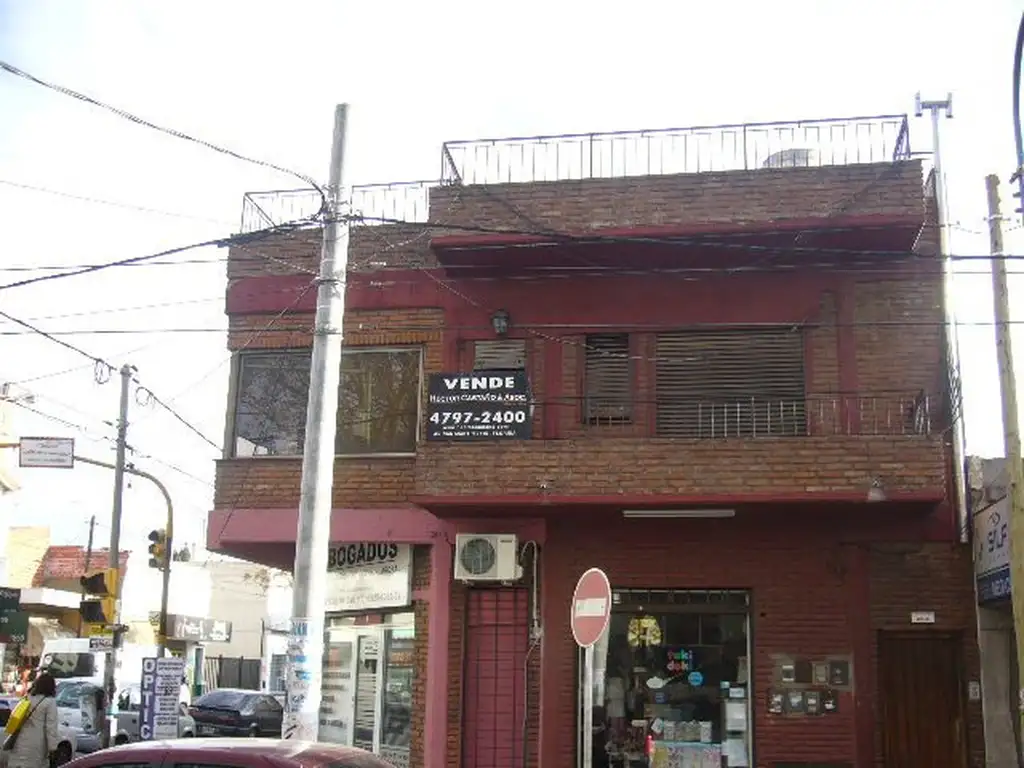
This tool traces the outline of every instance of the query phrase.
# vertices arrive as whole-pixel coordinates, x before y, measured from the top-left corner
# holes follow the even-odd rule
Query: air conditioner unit
[[[466,582],[504,582],[518,580],[522,575],[522,569],[517,562],[518,542],[515,534],[457,534],[455,548],[454,579]]]

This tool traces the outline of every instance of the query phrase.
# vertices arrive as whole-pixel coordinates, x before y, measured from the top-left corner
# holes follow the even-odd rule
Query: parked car
[[[58,715],[58,727],[59,743],[55,751],[53,763],[58,766],[69,762],[74,757],[76,750],[76,733],[62,722],[63,718]],[[21,699],[17,697],[0,697],[0,727],[5,727],[10,717],[11,712]]]
[[[256,691],[240,689],[220,688],[209,692],[194,700],[188,712],[195,722],[195,732],[197,736],[219,736],[280,737],[282,732],[283,706],[273,696]]]
[[[374,754],[356,748],[320,743],[259,739],[240,741],[236,739],[183,739],[170,741],[143,741],[115,747],[78,758],[69,764],[68,768],[137,768],[141,766],[201,765],[222,768],[394,768],[390,764]]]
[[[140,684],[135,683],[126,686],[118,692],[117,703],[117,723],[114,735],[114,744],[119,745],[140,740],[140,717],[142,700]],[[178,723],[178,734],[179,738],[195,737],[195,720],[185,712],[179,714]]]

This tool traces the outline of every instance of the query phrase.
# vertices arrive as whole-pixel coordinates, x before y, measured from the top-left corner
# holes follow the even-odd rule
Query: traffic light
[[[112,625],[116,622],[116,612],[118,569],[107,569],[80,578],[80,582],[83,592],[88,596],[80,602],[79,612],[85,624]]]
[[[148,549],[150,555],[149,566],[156,569],[163,570],[169,566],[168,559],[167,537],[165,529],[159,529],[150,532],[148,537],[151,543]]]

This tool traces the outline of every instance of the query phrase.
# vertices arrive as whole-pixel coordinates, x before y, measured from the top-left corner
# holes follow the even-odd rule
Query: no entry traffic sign
[[[601,638],[609,623],[612,599],[610,584],[607,576],[600,568],[591,568],[582,574],[575,588],[571,606],[571,628],[576,643],[583,648],[590,648]]]

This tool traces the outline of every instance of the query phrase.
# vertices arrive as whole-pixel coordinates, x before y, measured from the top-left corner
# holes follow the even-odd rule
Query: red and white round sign
[[[571,606],[571,628],[576,643],[583,648],[593,646],[601,637],[609,624],[612,599],[612,593],[607,575],[600,568],[589,568],[580,578],[575,589]]]

